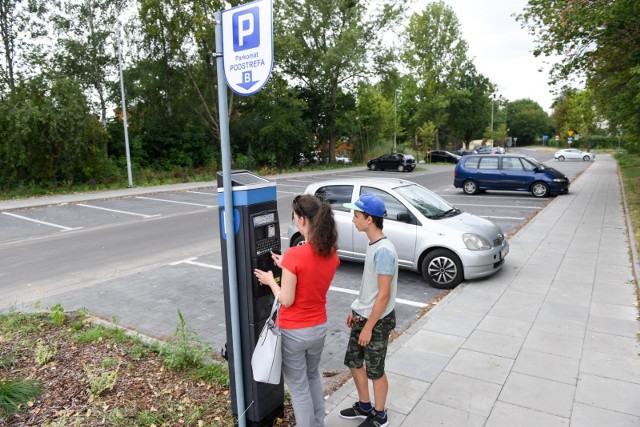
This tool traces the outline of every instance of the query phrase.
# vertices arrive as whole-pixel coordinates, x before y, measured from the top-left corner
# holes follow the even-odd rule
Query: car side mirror
[[[411,223],[409,224],[415,223],[411,214],[407,212],[397,213],[397,221],[407,223]]]

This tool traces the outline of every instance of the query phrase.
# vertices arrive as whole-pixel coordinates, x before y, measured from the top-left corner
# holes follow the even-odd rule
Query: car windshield
[[[447,202],[429,190],[415,184],[413,185],[406,185],[395,188],[395,191],[402,196],[423,215],[430,219],[436,219],[459,214],[461,212],[452,206]]]
[[[530,163],[535,168],[542,170],[546,169],[546,168],[543,164],[539,162],[535,159],[530,157],[527,157],[522,159],[525,163],[525,167],[527,170],[531,170],[530,168],[526,167],[526,162]]]

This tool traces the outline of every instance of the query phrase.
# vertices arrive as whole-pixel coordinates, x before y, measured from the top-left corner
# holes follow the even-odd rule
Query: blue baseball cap
[[[371,216],[380,217],[384,217],[386,212],[384,203],[382,199],[376,195],[368,194],[361,194],[358,200],[354,203],[344,203],[343,206],[350,209],[363,212]]]

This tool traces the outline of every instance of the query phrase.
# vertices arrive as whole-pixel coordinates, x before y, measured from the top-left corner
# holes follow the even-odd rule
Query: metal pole
[[[491,132],[493,132],[494,114],[494,100],[492,96],[491,101]],[[492,134],[492,138],[493,140],[493,136]]]
[[[243,378],[238,295],[238,284],[236,266],[233,206],[231,171],[231,161],[227,98],[227,83],[224,75],[223,62],[222,28],[221,11],[214,13],[215,25],[215,34],[217,70],[220,136],[223,176],[224,220],[226,239],[228,281],[229,285],[229,301],[232,336],[234,370],[233,374],[235,379],[236,395],[236,401],[238,413],[238,427],[246,427],[244,382]]]
[[[119,64],[120,82],[122,105],[122,110],[124,131],[126,155],[127,166],[128,182],[128,187],[133,187],[130,154],[128,134],[128,126],[126,108],[126,102],[125,97],[123,73],[122,60],[122,43],[121,24],[119,19],[118,22],[118,40]]]
[[[393,151],[394,155],[396,153],[397,141],[397,118],[396,120],[397,114],[397,109],[396,105],[397,101],[396,102],[397,96],[397,90],[395,90],[394,93],[394,136]]]

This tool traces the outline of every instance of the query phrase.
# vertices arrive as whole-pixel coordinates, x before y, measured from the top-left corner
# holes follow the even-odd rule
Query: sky
[[[512,15],[521,13],[528,0],[444,0],[454,11],[461,25],[462,36],[469,46],[468,55],[472,58],[477,70],[492,82],[498,85],[498,93],[511,101],[518,99],[527,98],[536,102],[550,114],[553,95],[548,84],[550,67],[544,64],[544,57],[533,57],[534,40],[527,30],[522,28]],[[411,12],[422,12],[430,0],[412,0],[409,7]]]

